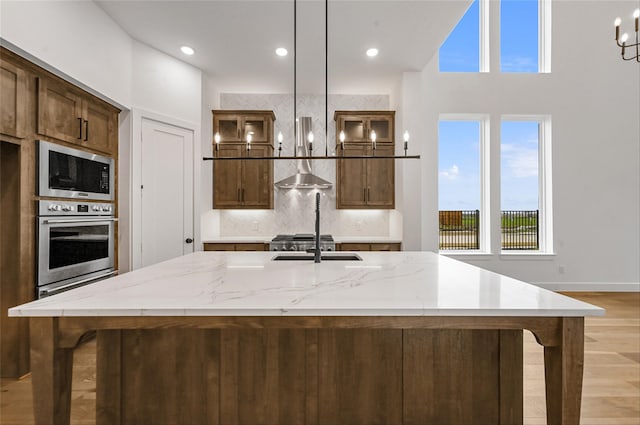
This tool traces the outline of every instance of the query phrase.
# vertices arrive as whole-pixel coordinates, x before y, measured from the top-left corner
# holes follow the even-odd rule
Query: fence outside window
[[[501,250],[539,250],[539,210],[530,210],[528,211],[501,211]]]
[[[479,210],[447,210],[443,211],[439,211],[439,244],[440,250],[476,250],[480,248],[479,230],[480,226],[480,219]]]
[[[439,250],[478,250],[480,246],[480,217],[479,210],[440,210],[439,215]],[[501,211],[501,250],[539,250],[539,210],[524,210],[516,211]]]

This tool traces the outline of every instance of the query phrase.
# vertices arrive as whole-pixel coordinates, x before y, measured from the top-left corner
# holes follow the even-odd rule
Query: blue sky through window
[[[500,54],[501,72],[539,72],[538,48],[539,38],[539,0],[500,0]],[[480,72],[480,14],[479,0],[474,0],[465,14],[457,24],[439,49],[439,72]]]
[[[480,208],[480,121],[439,121],[439,210],[475,210]]]
[[[538,63],[538,16],[539,12],[538,5],[538,0],[501,0],[500,11],[501,20],[500,24],[501,72],[538,72],[539,68]]]
[[[480,68],[480,35],[479,0],[475,0],[462,18],[439,49],[439,72],[479,72]]]
[[[501,210],[539,210],[539,182],[538,178],[539,168],[539,123],[535,121],[503,121],[501,127]]]

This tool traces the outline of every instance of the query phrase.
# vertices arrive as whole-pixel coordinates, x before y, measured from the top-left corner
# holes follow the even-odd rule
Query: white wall
[[[127,106],[131,103],[132,66],[131,50],[132,40],[104,11],[91,1],[9,1],[3,0],[0,4],[0,37],[96,91],[122,105]]]
[[[425,67],[420,84],[425,107],[423,116],[428,142],[423,149],[422,202],[422,247],[427,250],[437,245],[437,169],[429,158],[437,158],[437,121],[440,113],[488,113],[491,118],[491,161],[499,165],[500,114],[550,114],[552,118],[554,257],[523,257],[500,255],[496,250],[489,256],[459,256],[459,258],[486,268],[532,282],[597,282],[608,283],[640,281],[640,229],[639,224],[640,208],[640,69],[636,63],[623,62],[614,41],[613,19],[618,15],[629,16],[638,5],[637,1],[608,2],[553,2],[552,13],[553,26],[551,74],[502,74],[496,71],[485,74],[437,73],[437,56]],[[493,168],[491,175],[491,216],[499,218],[499,169]],[[499,33],[494,27],[491,33],[491,64],[497,64]],[[496,22],[498,7],[492,3],[492,22]],[[624,24],[632,31],[632,21],[627,17]]]
[[[432,196],[420,196],[433,192],[423,186],[422,175],[437,165],[437,159],[423,155],[423,151],[429,140],[426,136],[422,112],[424,108],[421,92],[421,77],[419,72],[408,72],[403,74],[401,91],[402,102],[399,108],[400,112],[396,126],[396,142],[398,154],[404,154],[404,144],[403,135],[405,130],[409,132],[410,138],[406,155],[422,155],[420,160],[413,159],[396,161],[396,166],[400,171],[400,175],[397,179],[397,186],[396,193],[401,202],[398,208],[402,212],[403,222],[403,249],[412,251],[427,250],[435,251],[437,247],[422,246],[422,211],[433,211],[430,207],[424,208],[420,201],[423,197],[425,202],[431,200]],[[428,237],[425,241],[431,241]]]
[[[134,108],[141,108],[184,121],[190,122],[200,125],[201,121],[202,72],[198,69],[152,48],[147,45],[134,40],[132,44],[132,104]]]
[[[92,1],[4,1],[0,2],[0,37],[58,71],[127,108],[134,107],[146,109],[182,120],[201,124],[201,71],[196,68],[134,40]]]

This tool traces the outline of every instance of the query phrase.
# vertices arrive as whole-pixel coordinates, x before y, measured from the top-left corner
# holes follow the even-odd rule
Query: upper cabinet
[[[394,121],[395,111],[336,111],[335,117],[337,129],[339,127],[338,134],[342,130],[345,134],[345,140],[349,142],[370,142],[372,133],[375,130],[377,143],[394,143]]]
[[[2,93],[2,102],[0,102],[0,133],[6,135],[21,138],[25,137],[25,132],[27,115],[26,104],[27,95],[26,86],[26,76],[24,71],[10,63],[3,60],[0,63],[0,93]]]
[[[273,160],[220,160],[213,163],[213,208],[220,209],[273,209]],[[214,156],[219,157],[245,158],[252,157],[267,157],[273,155],[273,123],[276,117],[272,111],[247,111],[213,110],[213,132],[220,134],[220,144],[213,143]],[[249,150],[246,142],[248,134],[251,134],[251,149]]]
[[[366,158],[360,159],[353,159],[337,160],[336,173],[336,187],[337,191],[336,204],[336,209],[395,209],[395,163],[393,159],[375,157],[394,156],[395,148],[394,129],[395,111],[336,111],[334,117],[336,124],[336,140],[338,144],[336,150],[338,156],[361,156]],[[341,131],[345,134],[344,152],[339,143]],[[376,133],[376,148],[374,152],[371,139],[372,131]]]
[[[214,133],[219,133],[221,138],[221,142],[246,142],[247,135],[251,134],[252,138],[252,143],[268,143],[273,144],[273,121],[275,121],[275,114],[271,111],[253,111],[213,110],[214,128]]]
[[[46,78],[38,78],[38,108],[37,131],[40,134],[95,150],[110,155],[117,155],[117,140],[118,110],[98,99],[72,86]]]

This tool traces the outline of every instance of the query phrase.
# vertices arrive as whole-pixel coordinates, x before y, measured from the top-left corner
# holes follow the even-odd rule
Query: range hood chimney
[[[286,189],[331,189],[333,184],[313,174],[311,168],[311,161],[307,159],[299,159],[297,166],[297,173],[274,184],[277,188]],[[301,117],[296,120],[296,156],[310,156],[310,153],[307,141],[307,136],[312,130],[312,117]]]

